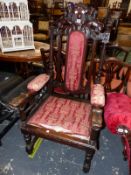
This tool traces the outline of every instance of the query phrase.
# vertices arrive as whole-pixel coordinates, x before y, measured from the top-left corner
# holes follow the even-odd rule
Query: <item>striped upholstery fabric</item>
[[[90,117],[90,112],[91,108],[90,104],[82,102],[75,101],[73,100],[60,98],[52,96],[50,96],[46,101],[46,102],[41,105],[41,106],[31,118],[28,123],[29,125],[40,126],[49,129],[51,129],[57,132],[65,132],[74,136],[79,137],[86,139],[88,139],[90,134],[89,132],[89,128],[91,125]]]
[[[76,31],[75,31],[71,33],[69,37],[68,46],[67,57],[66,62],[66,66],[65,73],[66,71],[65,80],[65,84],[66,88],[70,91],[76,91],[80,89],[81,82],[82,78],[82,72],[84,67],[83,66],[85,52],[86,44],[86,40],[85,36],[82,32]]]

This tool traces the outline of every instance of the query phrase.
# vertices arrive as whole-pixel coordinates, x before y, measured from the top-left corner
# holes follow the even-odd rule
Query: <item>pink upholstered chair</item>
[[[68,145],[85,150],[86,154],[83,169],[85,172],[89,172],[91,161],[96,150],[99,139],[99,133],[102,127],[102,111],[105,101],[104,90],[103,86],[99,83],[100,75],[100,70],[96,81],[97,83],[93,85],[91,89],[88,80],[85,86],[84,82],[86,55],[86,49],[88,45],[88,38],[95,40],[99,37],[101,27],[99,23],[95,21],[95,16],[93,13],[93,8],[80,5],[76,5],[69,16],[69,18],[59,20],[56,26],[51,26],[50,31],[50,54],[48,62],[46,62],[47,69],[45,74],[40,75],[30,82],[27,87],[28,89],[28,98],[26,102],[29,109],[26,113],[21,113],[21,130],[24,135],[25,140],[26,144],[26,151],[30,154],[33,150],[34,144],[38,137],[41,137]],[[66,59],[64,65],[65,69],[63,78],[61,80],[61,63],[61,38],[65,31],[68,36],[67,48],[66,55]],[[54,56],[54,45],[56,37],[58,40],[58,53]],[[55,56],[57,77],[54,81],[54,58]],[[55,93],[55,87],[62,89],[64,93]],[[96,32],[95,39],[93,34],[93,32]],[[101,64],[104,57],[102,54]],[[58,39],[56,36],[58,34]],[[104,49],[102,53],[104,54]]]
[[[128,159],[129,165],[129,175],[131,175],[131,65],[122,62],[114,58],[110,58],[105,62],[105,66],[104,68],[106,71],[106,75],[105,86],[108,93],[107,92],[106,103],[104,109],[104,116],[106,125],[109,130],[114,134],[118,134],[122,139],[122,141],[124,145],[124,150],[123,152],[126,159]]]

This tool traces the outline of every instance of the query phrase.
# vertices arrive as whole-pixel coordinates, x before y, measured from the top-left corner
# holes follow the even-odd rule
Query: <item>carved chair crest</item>
[[[67,9],[64,17],[57,21],[59,27],[58,27],[57,31],[63,30],[66,33],[68,33],[72,31],[73,30],[80,30],[84,32],[86,32],[86,34],[88,37],[88,39],[91,31],[89,30],[92,29],[92,33],[94,30],[97,34],[98,35],[99,31],[100,33],[103,27],[103,24],[98,21],[97,22],[96,15],[97,17],[97,12],[94,7],[89,6],[85,6],[84,4],[78,3],[80,4],[75,4],[71,6],[67,7]]]
[[[80,3],[81,4],[78,4],[70,5],[67,9],[65,14],[66,15],[59,19],[58,20],[58,21],[54,23],[52,23],[50,30],[50,34],[53,37],[57,36],[59,38],[58,41],[58,51],[57,55],[59,58],[61,54],[62,42],[62,35],[66,35],[70,36],[74,35],[70,33],[78,31],[77,32],[78,36],[77,35],[77,39],[79,35],[81,32],[85,41],[86,46],[83,47],[87,48],[88,46],[88,41],[89,39],[93,40],[92,51],[92,53],[95,53],[95,42],[98,40],[102,40],[102,41],[105,45],[109,40],[109,38],[110,34],[102,31],[104,26],[103,25],[102,23],[97,20],[97,12],[94,8],[90,6],[86,6]],[[104,52],[102,52],[102,57],[100,66],[102,63],[104,56]],[[68,41],[68,48],[70,43]],[[94,57],[94,54],[91,56]],[[100,77],[100,74],[97,75]],[[51,44],[52,46],[53,48],[53,44]],[[68,54],[69,56],[69,52],[67,52]],[[74,42],[75,45],[74,46],[77,44],[75,43]],[[105,49],[106,48],[102,49],[105,50]],[[58,61],[61,62],[61,60]],[[57,27],[56,25],[57,23]]]

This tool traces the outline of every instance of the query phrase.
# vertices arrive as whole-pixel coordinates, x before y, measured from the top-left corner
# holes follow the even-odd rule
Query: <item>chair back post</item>
[[[100,81],[102,73],[103,65],[105,60],[106,50],[106,44],[109,42],[110,34],[109,32],[104,32],[106,33],[102,33],[101,32],[100,37],[102,40],[103,46],[100,58],[100,62],[97,76],[95,81],[95,85],[96,84],[100,83]]]
[[[53,75],[54,77],[53,72],[53,62],[54,48],[54,43],[53,45],[54,39],[54,27],[51,23],[49,34],[50,34],[50,45],[49,58],[49,74],[52,80],[53,80]]]
[[[92,84],[90,83],[93,77],[94,80],[93,74],[94,76],[94,67],[95,69],[94,64],[94,60],[96,56],[96,50],[97,44],[97,40],[93,40],[92,49],[91,60],[89,72],[88,78],[89,80],[89,84]]]
[[[53,85],[54,73],[53,69],[54,69],[53,61],[54,49],[54,27],[52,22],[50,25],[49,36],[50,34],[50,44],[49,59],[49,72],[48,72],[50,76],[49,91],[49,93],[52,93],[53,91]]]
[[[105,51],[106,45],[104,42],[101,54],[99,67],[97,76],[95,82],[95,84],[99,84],[100,82],[102,71],[104,61],[105,55]]]
[[[59,59],[61,58],[62,44],[62,32],[60,29],[59,32],[57,36],[57,40],[58,42],[57,43],[58,49],[56,57],[56,72],[57,72],[56,76],[56,80],[59,82],[63,81],[62,80],[61,73],[62,73],[61,62],[63,60]]]

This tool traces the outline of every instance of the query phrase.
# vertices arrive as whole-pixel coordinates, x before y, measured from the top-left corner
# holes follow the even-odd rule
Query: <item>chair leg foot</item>
[[[125,150],[122,151],[124,161],[127,161],[127,156]]]
[[[33,148],[31,142],[32,139],[30,134],[25,134],[24,132],[24,138],[26,145],[26,152],[29,154],[31,154],[33,150]]]
[[[123,147],[123,150],[124,160],[127,160],[128,161],[129,169],[129,175],[131,175],[131,158],[130,160],[131,156],[131,135],[128,136],[128,134],[126,137],[122,137],[122,141],[124,149]]]
[[[0,139],[0,146],[2,146],[2,143]]]
[[[85,162],[84,161],[83,171],[84,173],[88,173],[90,169],[90,164]]]
[[[32,154],[34,149],[35,143],[37,142],[38,138],[37,136],[32,136],[31,134],[23,132],[24,138],[26,144],[26,148],[25,148],[27,153],[30,154]]]
[[[91,163],[91,161],[95,152],[96,151],[92,149],[88,149],[86,152],[84,163],[83,167],[83,171],[86,173],[88,173],[90,169]]]
[[[32,154],[33,151],[33,147],[29,146],[31,145],[26,145],[26,151],[28,154]]]
[[[122,154],[123,154],[123,158],[125,161],[129,158],[127,156],[126,145],[125,138],[123,136],[121,139],[123,145],[123,149]]]

